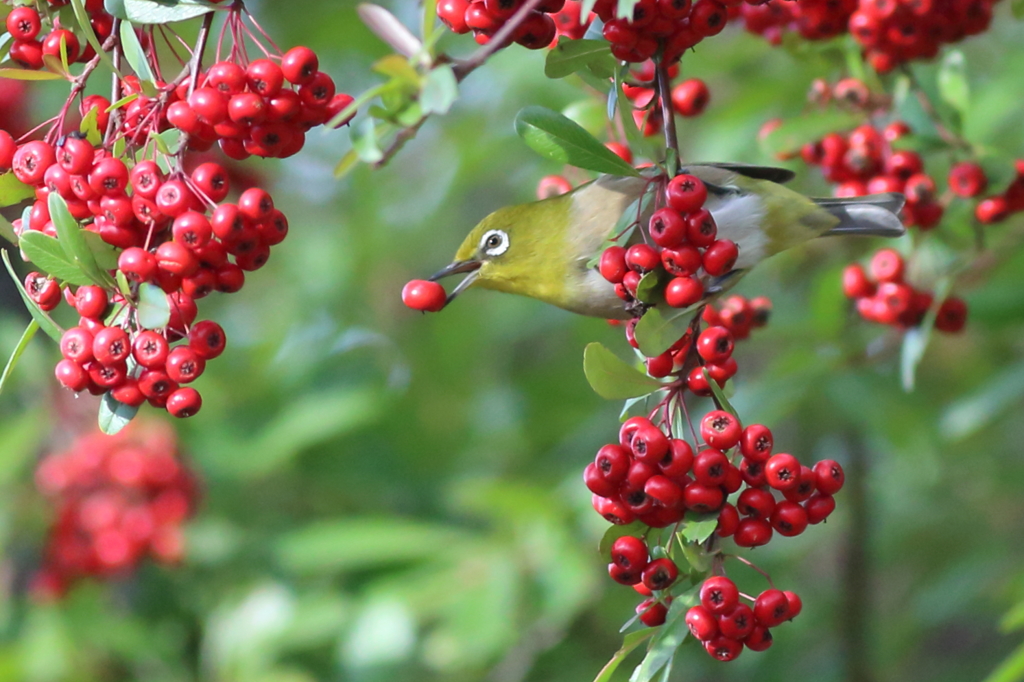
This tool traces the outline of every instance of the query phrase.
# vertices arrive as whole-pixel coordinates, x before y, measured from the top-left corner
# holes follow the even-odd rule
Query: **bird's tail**
[[[839,224],[824,234],[828,235],[846,235],[898,237],[905,233],[905,229],[898,215],[905,202],[905,197],[898,193],[881,193],[861,197],[841,198],[815,199],[816,203],[840,220]]]

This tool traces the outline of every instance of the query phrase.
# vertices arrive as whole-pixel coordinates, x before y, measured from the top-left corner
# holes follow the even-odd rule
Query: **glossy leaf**
[[[702,543],[714,533],[717,527],[718,521],[718,513],[700,514],[691,511],[687,511],[684,518],[685,523],[681,531],[681,535],[690,542],[697,543]]]
[[[702,302],[688,308],[682,309],[667,309],[664,314],[659,308],[651,308],[646,311],[634,329],[634,336],[641,352],[648,357],[656,357],[666,351],[688,332],[691,321],[702,306]]]
[[[447,65],[441,65],[430,70],[424,79],[419,102],[424,114],[436,113],[441,114],[446,114],[458,96],[458,83],[451,67]]]
[[[604,666],[593,682],[611,682],[613,675],[626,657],[642,644],[654,636],[655,632],[654,628],[650,628],[626,634],[621,647]]]
[[[940,97],[956,111],[960,116],[964,116],[970,108],[971,101],[969,84],[967,79],[964,55],[960,50],[951,50],[943,57],[938,73],[937,80]]]
[[[42,271],[61,281],[76,285],[85,285],[94,283],[92,279],[73,261],[69,259],[57,239],[48,236],[38,231],[27,231],[22,236],[19,245],[30,261]]]
[[[609,399],[625,399],[645,395],[661,387],[661,383],[618,358],[614,353],[598,342],[591,342],[584,350],[584,371],[587,379],[594,391],[602,397]]]
[[[114,435],[121,431],[138,413],[139,407],[126,405],[113,398],[110,392],[106,392],[102,397],[98,414],[98,424],[101,431],[108,435]]]
[[[634,168],[612,152],[580,126],[557,112],[538,106],[530,106],[520,110],[515,119],[515,129],[528,146],[543,157],[562,163],[597,172],[623,176],[640,176]]]
[[[68,258],[78,266],[94,283],[106,287],[113,287],[115,283],[112,277],[105,271],[101,269],[78,223],[68,210],[65,200],[58,193],[51,193],[48,198],[48,205],[50,216],[58,235],[58,241]]]
[[[717,382],[710,377],[706,369],[702,369],[704,376],[713,395],[715,401],[719,408],[728,412],[739,420],[739,415],[737,411],[732,405],[725,395],[722,389]]]
[[[166,326],[170,319],[171,311],[167,296],[160,287],[146,283],[140,283],[138,290],[138,304],[137,313],[139,324],[146,329],[160,329]]]
[[[18,361],[39,329],[39,325],[37,321],[33,319],[29,323],[11,354],[0,377],[0,394],[2,394],[5,385],[17,364]]]
[[[636,287],[636,297],[639,301],[652,304],[657,303],[660,299],[659,291],[662,278],[660,270],[653,270],[643,275]]]
[[[35,196],[35,192],[34,188],[21,182],[12,171],[0,175],[0,207],[12,206]]]
[[[562,35],[555,47],[549,51],[546,58],[544,70],[547,77],[555,79],[563,78],[582,69],[590,67],[594,62],[605,62],[604,68],[609,69],[609,73],[613,72],[615,61],[610,51],[610,44],[604,40],[574,40]]]
[[[87,111],[80,124],[79,131],[85,135],[88,142],[97,147],[102,141],[102,134],[98,127],[99,108],[95,107]]]
[[[66,79],[64,75],[50,71],[42,70],[31,70],[16,68],[5,67],[0,69],[0,78],[29,81],[60,80]]]
[[[120,25],[120,35],[122,51],[126,60],[141,81],[152,83],[154,79],[146,54],[130,21],[122,21]],[[130,0],[125,0],[125,8]]]
[[[30,314],[42,330],[56,342],[59,343],[64,332],[62,328],[53,321],[46,312],[41,310],[37,304],[29,297],[17,275],[10,261],[8,250],[0,250],[0,256],[17,290]]]
[[[224,5],[218,5],[200,0],[176,0],[172,3],[155,0],[121,0],[123,5],[124,18],[138,24],[163,24],[184,21],[220,9],[225,9]]]
[[[82,235],[98,266],[103,270],[115,270],[117,267],[120,250],[106,243],[99,234],[88,230],[82,230]]]
[[[103,51],[102,46],[90,22],[89,16],[84,5],[84,0],[71,0],[71,4],[78,24],[88,43],[99,56],[101,61],[107,69],[114,73],[119,72],[109,54]],[[98,145],[99,141],[93,142],[91,138],[90,140],[94,145]]]
[[[17,245],[19,241],[12,224],[4,216],[0,215],[0,237],[5,239],[13,245]]]

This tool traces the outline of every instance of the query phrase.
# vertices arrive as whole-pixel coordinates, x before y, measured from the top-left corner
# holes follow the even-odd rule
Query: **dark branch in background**
[[[859,435],[851,433],[846,439],[849,457],[844,488],[845,501],[850,511],[850,524],[843,553],[845,560],[842,565],[843,603],[840,624],[845,660],[845,682],[874,682],[875,678],[872,672],[868,628],[871,616],[871,590],[872,574],[867,548],[870,543],[866,476],[868,468],[867,455],[863,442]]]
[[[660,101],[663,120],[663,127],[666,145],[666,149],[674,151],[677,163],[680,157],[675,119],[671,101],[671,84],[667,65],[660,62],[656,69],[656,79],[657,93]]]
[[[490,39],[487,44],[483,46],[464,60],[456,61],[452,67],[457,80],[461,82],[467,75],[480,66],[493,54],[507,43],[515,32],[533,10],[541,4],[542,0],[528,0],[516,11]]]

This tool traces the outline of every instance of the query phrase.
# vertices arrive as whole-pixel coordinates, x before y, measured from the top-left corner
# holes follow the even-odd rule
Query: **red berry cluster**
[[[229,158],[241,160],[251,155],[282,158],[293,155],[302,149],[307,131],[330,120],[352,104],[353,97],[336,91],[334,80],[319,68],[319,61],[315,51],[299,45],[277,59],[263,58],[246,63],[239,59],[219,61],[210,66],[191,92],[188,83],[182,83],[170,93],[162,116],[168,124],[189,135],[195,149],[204,150],[216,142]],[[127,109],[126,120],[133,121],[133,107],[138,102],[136,117],[144,121],[160,100],[136,100]]]
[[[570,0],[542,0],[512,32],[511,40],[529,49],[540,49],[551,46],[557,39],[557,35],[566,35],[572,38],[581,38],[590,20],[583,21],[581,17],[581,3]],[[522,6],[525,0],[441,0],[437,6],[438,17],[455,33],[462,34],[472,32],[478,44],[486,44]]]
[[[60,19],[55,14],[51,23],[52,29],[43,36],[43,19],[33,6],[21,6],[11,10],[6,19],[6,28],[12,39],[9,55],[12,61],[25,68],[35,70],[42,69],[45,55],[56,58],[60,63],[62,44],[68,63],[87,62],[96,56],[93,47],[83,39],[79,39],[73,31],[61,27]],[[90,25],[101,43],[109,37],[113,28],[113,17],[105,11],[103,0],[85,0],[84,5],[90,20]],[[54,7],[68,3],[50,1],[49,6]]]
[[[95,117],[95,125],[64,135],[65,116],[83,85],[76,82],[68,101],[43,139],[23,141],[0,129],[0,173],[11,169],[17,180],[35,189],[35,201],[24,218],[12,222],[18,237],[34,231],[59,239],[58,221],[70,222],[117,249],[117,268],[88,275],[96,283],[72,288],[36,271],[24,281],[28,296],[45,312],[57,307],[62,296],[80,317],[78,325],[64,332],[56,375],[63,385],[77,392],[106,393],[124,405],[137,406],[146,401],[179,417],[193,416],[201,407],[201,395],[189,385],[225,347],[224,331],[213,321],[196,322],[198,300],[215,291],[229,293],[241,290],[247,273],[265,265],[271,249],[288,235],[289,223],[266,190],[253,186],[233,196],[228,170],[215,160],[194,165],[192,152],[207,150],[217,141],[226,155],[239,160],[250,155],[284,158],[302,148],[306,131],[347,109],[353,98],[336,92],[333,80],[319,69],[317,55],[307,47],[296,47],[281,55],[248,61],[243,35],[257,39],[243,22],[244,9],[240,2],[226,14],[226,27],[236,39],[228,59],[216,61],[205,72],[186,69],[171,83],[156,81],[156,94],[148,97],[137,76],[120,78],[121,101],[117,107],[100,95],[85,96],[79,105],[84,119]],[[183,133],[179,150],[152,144],[153,137],[175,127]],[[9,31],[40,19],[34,9],[23,7],[12,12]],[[146,56],[159,74],[151,31],[140,32]],[[139,307],[154,300],[168,314],[140,315]],[[82,83],[100,59],[96,56],[83,72]],[[51,216],[51,208],[60,205],[60,215]]]
[[[866,320],[902,328],[920,326],[934,301],[933,294],[918,289],[905,281],[905,263],[903,257],[894,249],[881,249],[873,255],[867,271],[858,263],[851,264],[843,271],[843,291],[847,297],[855,300],[858,313]],[[955,333],[961,331],[965,325],[968,311],[966,303],[960,298],[951,296],[943,301],[938,310],[934,327],[942,332]]]
[[[613,55],[623,61],[640,63],[657,56],[666,64],[677,62],[684,52],[708,37],[716,35],[722,31],[729,19],[729,6],[739,5],[743,0],[731,0],[727,3],[721,3],[715,0],[641,0],[634,6],[632,18],[617,18],[617,0],[597,0],[593,10],[604,23],[603,36],[610,42]]]
[[[107,577],[131,572],[146,556],[167,564],[179,563],[184,553],[182,523],[194,513],[198,495],[198,482],[195,474],[181,458],[173,430],[163,423],[144,422],[131,425],[113,437],[98,433],[78,437],[66,452],[49,455],[41,460],[36,471],[37,486],[54,506],[55,514],[41,568],[33,580],[33,588],[40,596],[59,597],[77,581],[90,576]]]
[[[1018,160],[1015,165],[1015,176],[1008,187],[1003,193],[990,196],[983,199],[975,206],[975,217],[981,224],[992,224],[1006,220],[1011,214],[1024,211],[1024,160]],[[949,175],[949,184],[951,191],[964,198],[976,197],[985,191],[987,180],[983,170],[977,164],[965,162],[953,166]]]
[[[769,0],[760,4],[743,4],[740,11],[745,27],[749,32],[761,35],[773,45],[781,45],[784,31],[795,31],[803,38],[809,40],[821,40],[831,38],[846,32],[850,17],[857,10],[858,0],[802,0],[798,2],[791,0]]]
[[[860,0],[857,11],[850,17],[848,26],[851,33],[864,50],[866,58],[877,72],[889,72],[899,64],[915,59],[930,59],[935,57],[943,44],[958,42],[966,37],[984,32],[990,26],[993,5],[999,0]]]
[[[682,438],[673,438],[647,417],[632,417],[621,426],[618,443],[604,445],[584,471],[584,482],[592,492],[594,509],[613,524],[626,525],[637,521],[651,528],[662,528],[682,522],[686,513],[717,514],[716,538],[732,537],[738,547],[755,547],[767,544],[776,532],[788,538],[803,533],[808,525],[823,522],[835,508],[834,496],[845,482],[842,467],[833,460],[822,460],[812,468],[802,465],[794,455],[772,452],[774,444],[771,431],[759,423],[742,428],[738,418],[723,410],[712,410],[701,419],[699,452]],[[679,572],[671,557],[672,545],[656,550],[660,557],[655,560],[645,540],[629,534],[617,539],[611,549],[610,577],[621,584],[631,585],[647,598],[637,609],[642,622],[652,627],[663,623],[671,598],[669,591]],[[712,611],[715,628],[705,627],[695,634],[703,641],[715,640],[720,634],[741,644],[759,624],[766,629],[782,622],[760,617],[755,621],[736,609],[737,603],[727,600]],[[735,657],[738,651],[728,657],[718,654],[719,642],[708,652],[724,661]],[[766,638],[762,632],[751,641],[760,645]]]
[[[661,193],[665,205],[653,212],[644,232],[645,241],[628,247],[615,245],[609,247],[601,254],[598,268],[602,276],[615,286],[615,292],[627,305],[636,308],[644,304],[636,299],[641,278],[651,277],[659,281],[658,287],[666,304],[673,308],[687,308],[699,304],[705,297],[705,278],[722,276],[730,271],[738,258],[738,248],[733,241],[717,238],[717,227],[711,213],[702,207],[707,197],[707,190],[703,182],[694,175],[680,174],[671,179]],[[686,341],[681,339],[678,348],[671,349],[657,358],[648,358],[648,370],[654,377],[666,376],[672,372],[675,362],[673,357],[685,349]],[[634,347],[639,347],[631,334],[640,316],[636,315],[626,327],[627,338]],[[666,281],[662,288],[660,281],[663,277]]]
[[[927,230],[936,226],[943,216],[944,207],[938,198],[935,179],[926,172],[922,157],[916,151],[893,148],[892,143],[910,132],[910,127],[901,121],[895,121],[880,130],[871,124],[864,124],[847,133],[832,132],[817,142],[806,144],[799,153],[806,163],[820,166],[825,179],[837,185],[833,194],[840,197],[853,197],[876,193],[893,192],[903,193],[907,200],[900,217],[905,225]]]
[[[689,608],[685,618],[692,635],[701,642],[709,655],[720,661],[732,661],[741,654],[744,646],[753,651],[763,651],[769,648],[773,641],[770,629],[798,616],[802,608],[802,601],[796,593],[772,588],[765,590],[754,599],[741,595],[734,582],[725,576],[717,575],[706,579],[700,589],[700,604]],[[752,606],[740,602],[741,596],[751,602]]]
[[[632,104],[634,121],[643,136],[648,137],[659,134],[663,130],[664,114],[655,87],[655,63],[649,59],[632,71],[623,84],[623,93]],[[710,92],[706,84],[700,79],[686,79],[672,87],[670,98],[673,110],[680,116],[694,117],[703,113],[710,100]],[[668,77],[674,80],[679,71],[677,63],[668,67]]]

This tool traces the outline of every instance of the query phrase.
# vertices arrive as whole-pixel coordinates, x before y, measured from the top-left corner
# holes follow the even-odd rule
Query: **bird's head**
[[[466,273],[466,277],[448,295],[449,302],[470,286],[476,286],[536,297],[547,288],[560,286],[566,265],[565,236],[569,220],[570,200],[566,195],[532,203],[501,208],[486,217],[472,229],[459,248],[452,263],[429,278],[433,281],[455,274]]]

